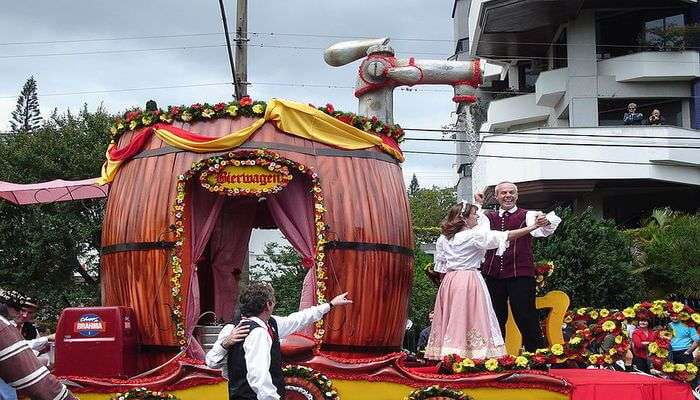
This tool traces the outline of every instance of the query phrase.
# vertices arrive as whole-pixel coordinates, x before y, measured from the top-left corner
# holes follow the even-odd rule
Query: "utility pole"
[[[236,69],[236,80],[238,87],[238,94],[242,97],[248,95],[247,90],[248,81],[247,80],[247,43],[249,40],[247,36],[247,24],[248,14],[247,0],[237,0],[236,36],[236,41],[235,61]]]
[[[239,92],[239,86],[236,73],[236,66],[233,59],[230,41],[230,38],[223,0],[219,0],[220,10],[225,37],[227,48],[228,57],[233,81],[234,91],[234,96],[238,101],[242,97]]]

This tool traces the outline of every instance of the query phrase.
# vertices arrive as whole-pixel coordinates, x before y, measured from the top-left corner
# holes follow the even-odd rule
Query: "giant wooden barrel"
[[[320,177],[325,198],[326,222],[329,227],[326,264],[328,268],[327,298],[348,290],[355,301],[353,305],[335,310],[326,316],[323,343],[327,348],[340,351],[383,352],[400,348],[403,337],[413,270],[413,243],[409,209],[401,169],[397,160],[379,149],[343,150],[280,132],[272,123],[267,123],[238,149],[266,148],[286,158],[314,169]],[[123,165],[112,182],[103,225],[101,263],[103,305],[125,305],[133,308],[137,316],[142,343],[150,345],[172,346],[177,344],[171,312],[173,306],[170,283],[169,244],[175,239],[169,227],[175,220],[171,210],[175,199],[177,177],[189,169],[193,161],[209,158],[215,154],[199,154],[172,148],[154,136],[141,153]],[[240,118],[190,124],[175,123],[174,126],[205,136],[218,137],[250,125],[254,119]],[[119,139],[119,148],[129,143],[134,133],[129,131]],[[182,285],[186,300],[188,283]],[[184,310],[190,313],[202,310]]]

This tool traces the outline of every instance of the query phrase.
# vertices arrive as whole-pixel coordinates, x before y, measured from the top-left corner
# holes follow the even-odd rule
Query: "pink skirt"
[[[437,293],[431,330],[424,357],[428,359],[438,360],[447,355],[456,354],[462,357],[481,359],[482,358],[499,357],[506,354],[505,346],[485,282],[480,272],[474,269],[447,272],[442,282]]]

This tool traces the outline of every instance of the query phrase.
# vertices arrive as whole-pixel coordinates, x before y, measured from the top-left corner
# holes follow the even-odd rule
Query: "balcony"
[[[516,96],[504,99],[492,101],[489,106],[487,120],[489,130],[506,130],[512,126],[548,120],[550,114],[551,108],[537,105],[536,101],[537,93],[532,94]]]
[[[671,126],[636,126],[632,127],[555,128],[540,128],[527,130],[522,133],[492,134],[485,137],[474,165],[473,178],[473,188],[481,188],[506,180],[518,182],[565,180],[572,181],[595,180],[622,180],[639,179],[700,186],[700,158],[696,149],[673,148],[614,147],[589,146],[590,144],[635,145],[651,144],[655,145],[694,146],[694,140],[677,139],[681,137],[700,137],[700,132]],[[589,144],[588,146],[566,146],[542,143],[566,143]],[[546,160],[552,158],[576,161]],[[501,141],[518,142],[514,144],[497,142]],[[656,137],[666,137],[669,139],[656,139]],[[567,136],[556,136],[557,132]],[[648,139],[638,137],[649,135]]]
[[[677,81],[690,81],[700,76],[700,53],[696,51],[684,51],[680,52],[644,52],[598,61],[598,74],[613,76],[617,82]]]
[[[561,68],[540,73],[536,83],[536,104],[540,106],[549,107],[555,107],[566,93],[568,77],[568,68]]]

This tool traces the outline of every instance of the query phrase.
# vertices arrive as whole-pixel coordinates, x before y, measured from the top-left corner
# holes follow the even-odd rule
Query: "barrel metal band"
[[[157,241],[155,242],[146,242],[124,243],[116,244],[102,247],[101,251],[102,255],[120,252],[154,250],[154,249],[161,250],[165,250],[173,248],[176,242],[170,241]]]
[[[363,251],[380,251],[397,253],[413,257],[414,255],[413,250],[402,246],[379,243],[353,242],[339,241],[330,241],[325,244],[326,249],[352,250]]]
[[[374,159],[391,163],[398,164],[398,161],[388,154],[381,152],[365,150],[344,150],[329,148],[311,148],[280,143],[268,142],[247,142],[230,151],[234,151],[239,148],[248,149],[262,149],[295,152],[315,156],[350,157]],[[183,152],[187,151],[170,146],[165,146],[160,148],[145,150],[136,155],[131,159],[136,159],[154,157]],[[212,153],[212,155],[229,153],[223,152]]]

